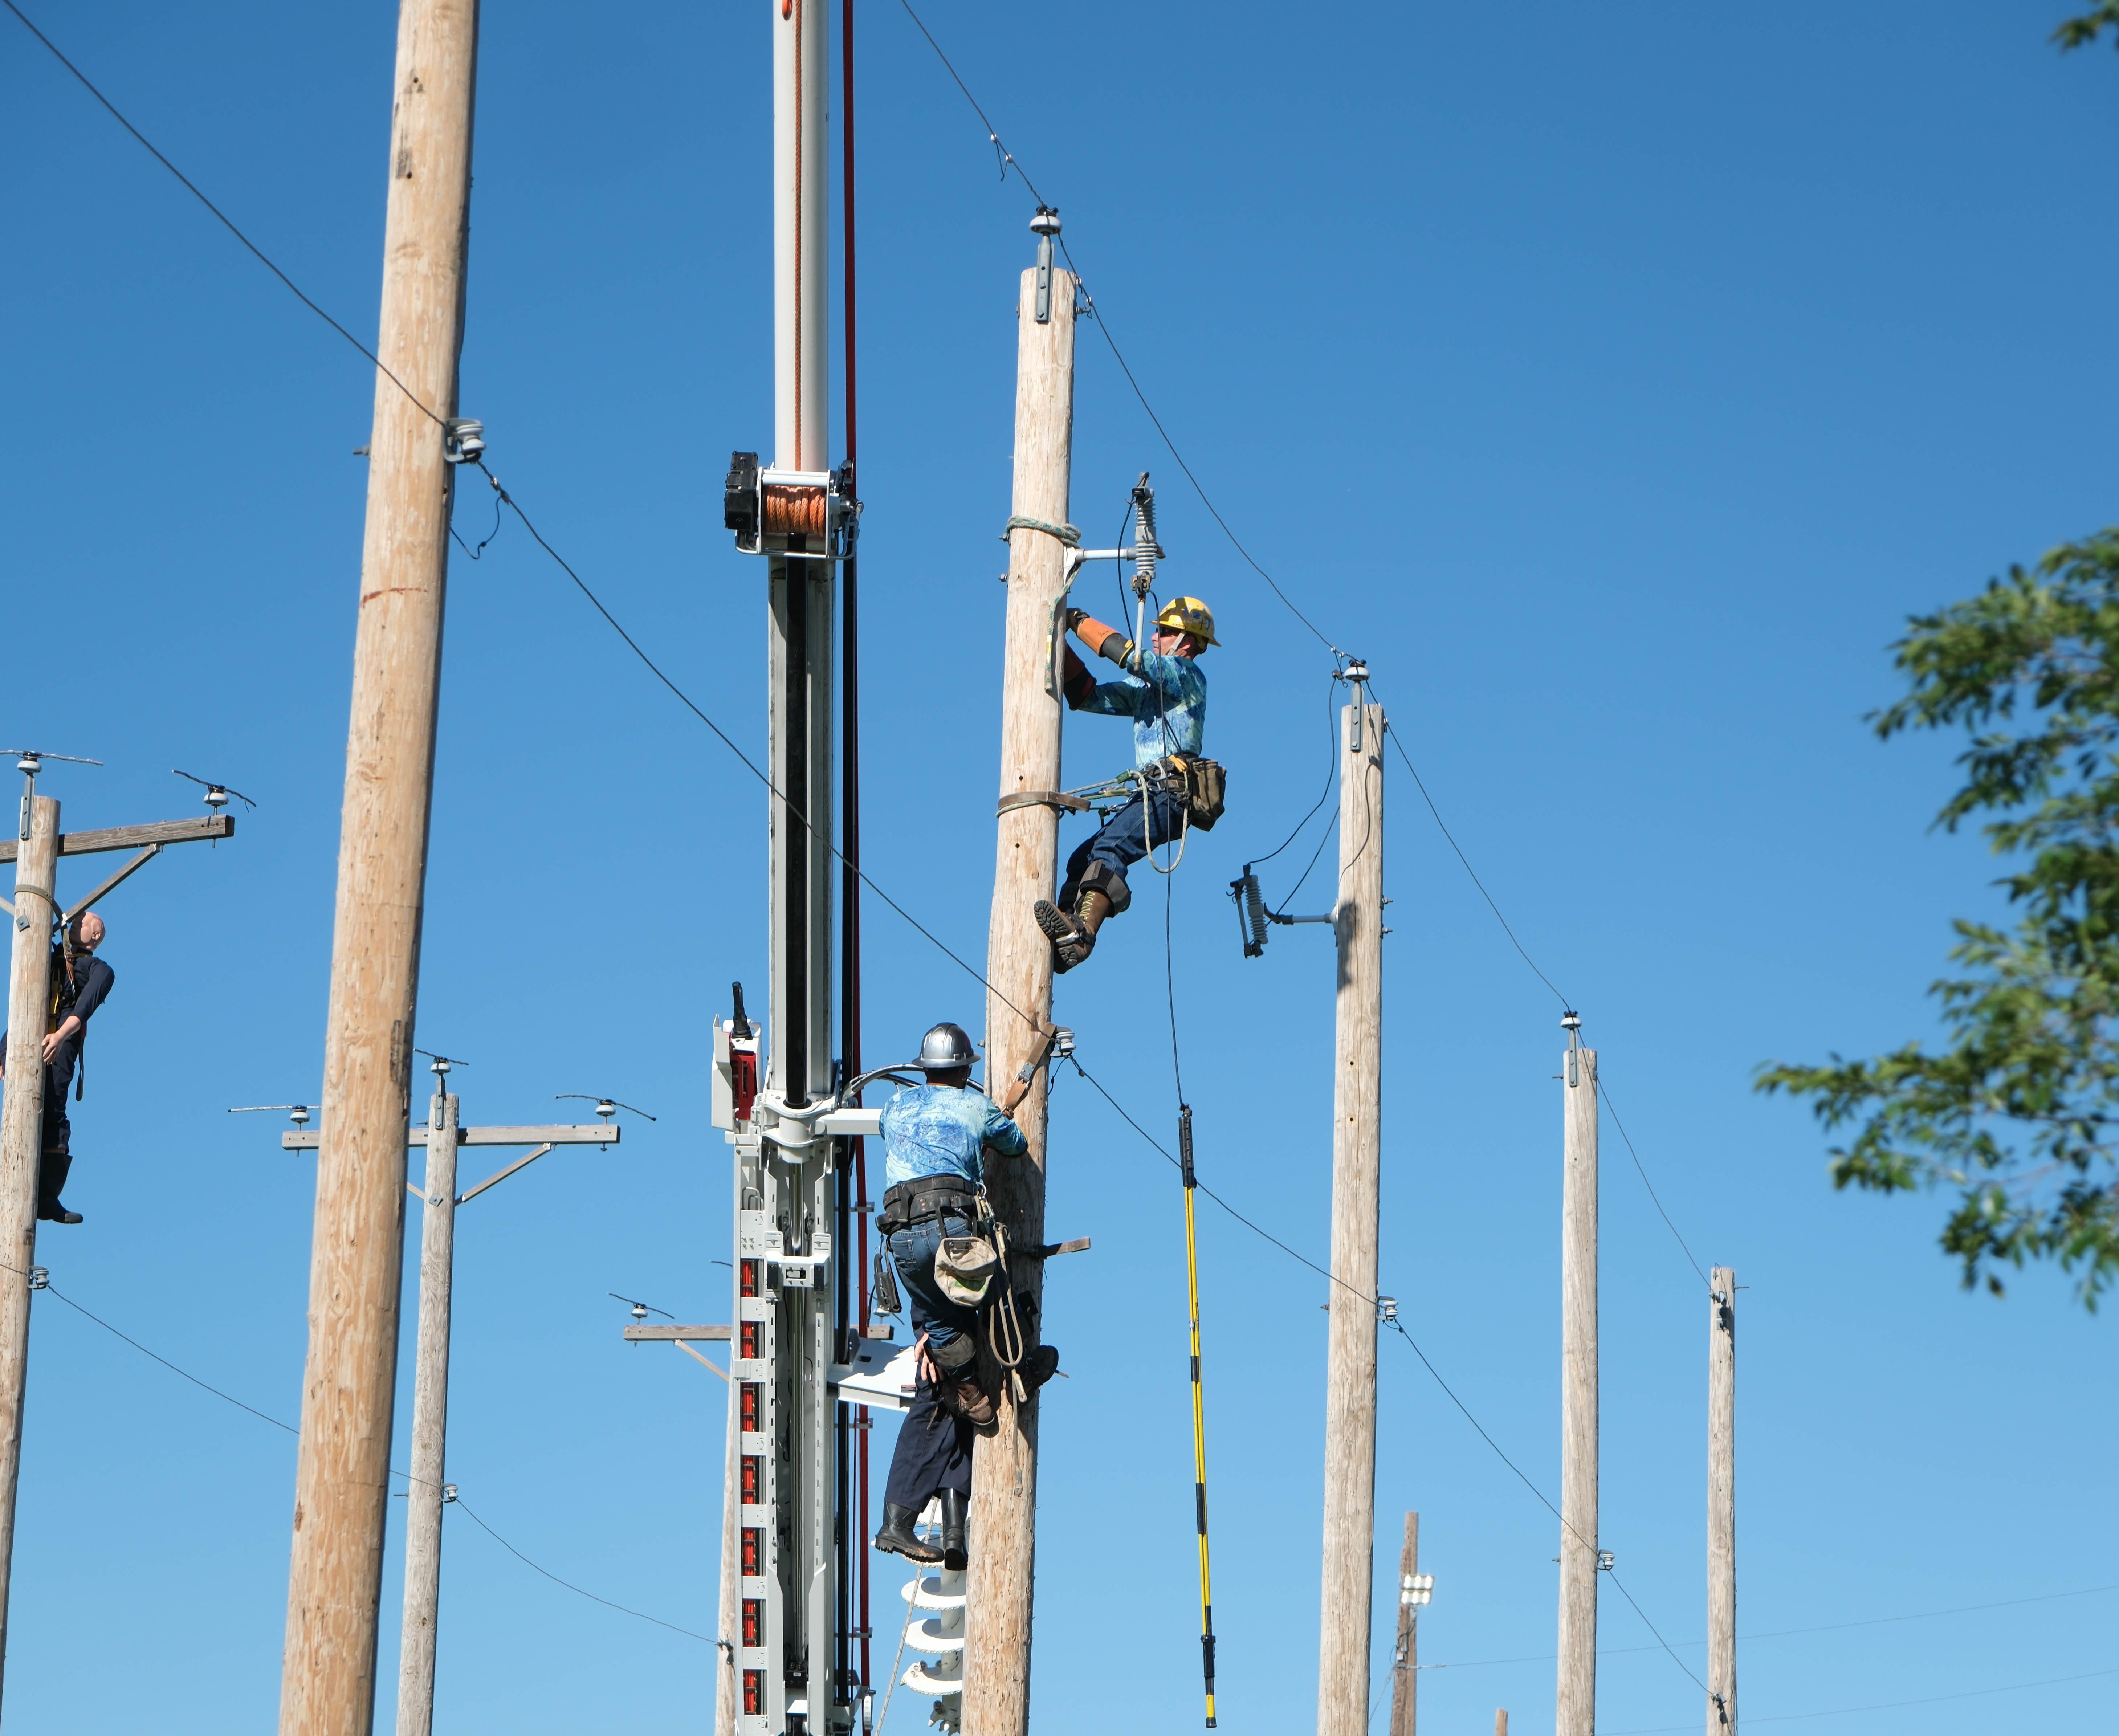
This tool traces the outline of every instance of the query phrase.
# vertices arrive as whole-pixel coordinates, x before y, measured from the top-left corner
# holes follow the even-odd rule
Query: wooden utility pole
[[[34,772],[26,778],[24,833],[16,861],[4,1092],[0,1108],[0,1237],[11,1271],[0,1271],[0,1646],[3,1648],[22,1435],[31,1294],[30,1274],[35,1265],[39,1163],[42,1144],[44,1066],[42,1046],[48,1023],[52,919],[56,915],[55,876],[60,809],[58,801],[34,795]]]
[[[1380,1052],[1384,819],[1383,783],[1384,713],[1366,701],[1366,667],[1356,662],[1347,671],[1354,699],[1342,709],[1338,894],[1333,915],[1338,958],[1331,1269],[1338,1281],[1329,1287],[1318,1736],[1367,1736],[1372,1604],[1380,1148]]]
[[[396,1736],[427,1736],[432,1726],[444,1506],[455,1499],[454,1488],[445,1481],[453,1281],[453,1229],[456,1209],[526,1167],[558,1145],[619,1144],[623,1130],[610,1124],[462,1127],[457,1098],[445,1090],[446,1075],[457,1062],[436,1056],[429,1067],[437,1079],[427,1122],[400,1135],[427,1152],[424,1181],[404,1186],[424,1205],[413,1423],[408,1471],[408,1506]],[[465,1147],[522,1146],[536,1148],[460,1195],[456,1192],[459,1152]],[[299,1127],[281,1135],[283,1150],[329,1149],[328,1128]]]
[[[1418,1576],[1418,1516],[1417,1512],[1407,1513],[1399,1571],[1400,1590],[1393,1670],[1390,1736],[1415,1736],[1417,1717],[1417,1608],[1415,1581]]]
[[[989,1166],[988,1191],[1015,1248],[1043,1243],[1047,1109],[1043,1059],[1050,1038],[1053,970],[1050,943],[1034,918],[1033,904],[1055,894],[1059,814],[1049,800],[1061,787],[1060,666],[1069,545],[1060,532],[1069,521],[1076,287],[1071,274],[1046,264],[1023,272],[1018,291],[1018,363],[1005,638],[996,873],[990,924],[985,1075],[989,1088],[1003,1102],[1018,1095],[1019,1072],[1032,1065],[1032,1079],[1012,1112],[1028,1141],[1027,1161]],[[1019,1408],[1003,1382],[998,1434],[980,1442],[974,1457],[962,1715],[964,1736],[1023,1736],[1028,1726],[1036,1486],[1037,1396]],[[1044,1262],[1029,1260],[1014,1267],[1014,1283],[1031,1300],[1025,1318],[1035,1340]],[[1050,234],[1041,236],[1041,258],[1050,259]],[[1057,217],[1040,214],[1056,233]]]
[[[1495,1713],[1495,1736],[1508,1736],[1509,1714],[1505,1709],[1497,1709]]]
[[[1563,1056],[1564,1152],[1562,1278],[1563,1335],[1561,1555],[1556,1736],[1595,1736],[1598,1548],[1597,1136],[1597,1052],[1579,1046],[1579,1019],[1570,1010],[1563,1019],[1570,1044]]]
[[[1736,1606],[1734,1433],[1734,1270],[1718,1267],[1711,1270],[1709,1435],[1708,1565],[1709,1640],[1707,1663],[1706,1736],[1735,1736],[1737,1725]]]
[[[320,1150],[281,1709],[281,1736],[365,1736],[371,1730],[398,1333],[406,1147],[452,491],[443,424],[455,416],[463,320],[479,7],[476,0],[401,0],[394,81],[382,295],[367,515],[360,580],[325,1052],[323,1123],[330,1136]]]
[[[3,1093],[0,1095],[0,1670],[4,1670],[17,1489],[21,1460],[44,1116],[44,1066],[42,1047],[51,1012],[51,959],[56,928],[84,912],[171,843],[230,836],[234,823],[226,815],[62,835],[58,801],[35,793],[40,755],[24,752],[16,764],[26,777],[16,835],[0,841],[0,860],[16,861],[15,900],[0,906],[13,919]],[[137,847],[140,853],[69,909],[57,903],[56,870],[58,857]]]
[[[425,1162],[414,1412],[409,1464],[399,1695],[395,1736],[429,1736],[432,1726],[440,1580],[452,1289],[452,1260],[459,1113],[458,1098],[444,1090],[446,1064],[437,1062]]]

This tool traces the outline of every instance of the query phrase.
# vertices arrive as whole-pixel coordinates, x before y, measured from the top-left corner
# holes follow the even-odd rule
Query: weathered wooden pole
[[[1010,798],[1046,795],[1060,788],[1062,705],[1059,675],[1069,546],[1059,534],[1018,524],[1009,534],[996,874],[990,924],[985,1079],[1000,1102],[1015,1098],[1018,1071],[1045,1053],[1051,1020],[1052,945],[1033,917],[1034,903],[1055,893],[1059,813],[1040,801],[1006,807]],[[1033,1607],[1037,1396],[1018,1408],[1006,1389],[999,1398],[999,1431],[974,1453],[962,1721],[965,1736],[1022,1736],[1027,1730]],[[1069,273],[1051,267],[1041,320],[1037,267],[1022,273],[1018,295],[1018,363],[1011,515],[1060,528],[1067,524],[1070,485],[1075,285]],[[1044,1070],[1040,1069],[1012,1113],[1028,1140],[1028,1160],[988,1165],[988,1191],[1015,1247],[1043,1242],[1047,1109]],[[1041,1295],[1041,1261],[1017,1265],[1014,1281],[1032,1302],[1025,1320],[1034,1330]]]
[[[1564,1019],[1570,1044],[1563,1056],[1564,1150],[1562,1279],[1563,1325],[1562,1458],[1559,1648],[1556,1736],[1594,1736],[1598,1554],[1597,1122],[1596,1051],[1579,1047],[1579,1019],[1571,1011]]]
[[[1393,1663],[1390,1736],[1415,1736],[1417,1720],[1417,1609],[1412,1582],[1418,1574],[1418,1539],[1419,1516],[1416,1511],[1406,1515],[1404,1537],[1400,1557],[1397,1638]]]
[[[1709,1432],[1708,1570],[1709,1634],[1705,1736],[1735,1736],[1737,1724],[1736,1604],[1734,1432],[1734,1270],[1718,1267],[1711,1270]]]
[[[1495,1713],[1495,1736],[1508,1736],[1509,1714],[1505,1709],[1497,1709]]]
[[[447,1063],[436,1062],[437,1086],[430,1112],[426,1152],[414,1411],[410,1455],[399,1699],[395,1736],[429,1736],[432,1728],[443,1532],[459,1113],[457,1098],[443,1090]]]
[[[463,313],[478,16],[478,0],[401,0],[393,94],[378,356],[365,532],[360,578],[328,1011],[311,1284],[281,1708],[281,1736],[365,1736],[371,1730],[399,1321],[408,1116],[441,652],[452,467],[444,460],[444,421],[455,416]]]
[[[1329,1287],[1318,1736],[1366,1736],[1369,1728],[1372,1600],[1380,1153],[1380,1050],[1384,820],[1383,782],[1384,713],[1366,701],[1366,669],[1350,671],[1355,699],[1342,709],[1338,894],[1333,915],[1338,958],[1331,1270],[1339,1281]]]
[[[30,1311],[30,1274],[35,1265],[39,1166],[41,1154],[44,1068],[42,1049],[50,1007],[50,967],[60,810],[57,800],[34,795],[34,772],[26,777],[24,829],[16,861],[4,1087],[0,1108],[0,1256],[12,1270],[0,1270],[0,1669],[4,1667],[18,1478],[21,1462]]]

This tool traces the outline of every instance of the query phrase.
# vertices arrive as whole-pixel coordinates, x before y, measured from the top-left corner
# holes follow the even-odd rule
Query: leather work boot
[[[1055,1347],[1046,1344],[1038,1346],[1024,1357],[1018,1372],[1026,1387],[1034,1392],[1047,1382],[1058,1371],[1060,1353]]]
[[[969,1565],[966,1538],[968,1502],[967,1495],[958,1490],[945,1489],[939,1493],[941,1507],[942,1566],[947,1570],[962,1571]]]
[[[1064,973],[1086,960],[1093,949],[1098,929],[1112,912],[1111,900],[1101,891],[1092,889],[1080,893],[1071,919],[1049,901],[1040,900],[1034,907],[1035,918],[1054,946],[1055,973]]]
[[[944,1550],[919,1538],[914,1528],[919,1515],[913,1510],[887,1502],[883,1523],[874,1539],[874,1547],[879,1551],[897,1553],[919,1564],[937,1564],[944,1560]]]

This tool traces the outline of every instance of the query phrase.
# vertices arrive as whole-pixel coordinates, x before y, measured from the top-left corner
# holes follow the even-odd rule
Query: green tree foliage
[[[1871,1060],[1761,1068],[1758,1088],[1808,1098],[1827,1129],[1857,1126],[1850,1144],[1832,1149],[1834,1182],[1887,1192],[1937,1186],[1959,1191],[1940,1244],[1961,1260],[1965,1283],[2004,1291],[1998,1266],[2049,1257],[2080,1275],[2077,1293],[2090,1308],[2119,1270],[2119,1157],[2112,1143],[2119,1091],[2119,530],[2052,551],[2032,573],[2017,567],[1978,597],[1913,621],[1895,652],[1912,690],[1873,720],[1883,739],[1911,728],[1967,727],[1966,780],[1937,818],[1951,831],[1975,813],[1997,815],[1982,828],[1998,854],[2029,854],[2029,868],[2000,882],[2024,913],[2014,933],[1960,920],[1950,957],[1969,973],[1931,984],[1951,1042],[1935,1056],[1916,1043]],[[2052,39],[2065,53],[2097,43],[2108,28],[2119,47],[2119,0],[2099,0],[2089,12],[2062,21]]]
[[[2013,932],[1960,920],[1951,956],[1965,972],[1934,983],[1950,1041],[1940,1054],[1913,1044],[1873,1059],[1763,1068],[1759,1088],[1807,1097],[1826,1127],[1857,1126],[1851,1142],[1832,1151],[1834,1183],[1886,1191],[1945,1186],[1959,1191],[1941,1246],[1962,1260],[1965,1283],[2003,1290],[1997,1268],[2047,1257],[2080,1273],[2080,1294],[2090,1307],[2119,1270],[2119,530],[2052,551],[2031,573],[2017,567],[1978,596],[1913,620],[1894,650],[1910,691],[1872,719],[1881,738],[1915,728],[1968,730],[1963,782],[1937,818],[1948,830],[1978,814],[1995,850],[2026,864],[1999,882],[2022,915]]]
[[[2099,0],[2099,3],[2086,14],[2065,21],[2056,30],[2053,39],[2065,52],[2094,43],[2107,27],[2115,30],[2115,46],[2119,46],[2119,0]]]

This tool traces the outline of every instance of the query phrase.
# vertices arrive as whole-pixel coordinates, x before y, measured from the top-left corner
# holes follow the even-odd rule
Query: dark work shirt
[[[72,1079],[88,1020],[107,998],[114,983],[114,972],[109,965],[91,954],[76,954],[73,992],[70,1003],[65,1000],[64,959],[55,956],[53,964],[54,984],[61,991],[62,1004],[58,1015],[61,1024],[69,1014],[80,1019],[82,1026],[58,1046],[49,1065],[61,1088]],[[0,1054],[3,1054],[7,1033],[0,1030]]]

